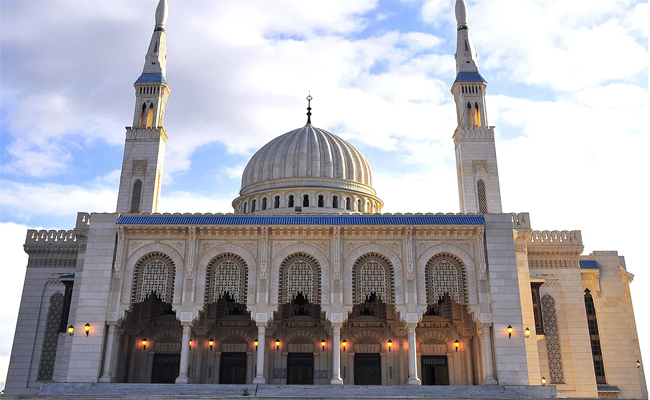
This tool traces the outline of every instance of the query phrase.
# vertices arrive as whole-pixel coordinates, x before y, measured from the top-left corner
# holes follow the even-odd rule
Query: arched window
[[[468,125],[471,127],[475,125],[474,116],[471,103],[468,102],[467,105],[467,111]]]
[[[146,104],[143,104],[140,118],[140,127],[146,127],[147,113],[147,109]]]
[[[267,199],[265,196],[262,200],[262,210],[266,210],[267,208]]]
[[[309,207],[309,195],[304,195],[303,198],[303,207]]]
[[[295,253],[286,258],[282,263],[280,267],[280,303],[293,303],[296,298],[299,297],[306,302],[314,304],[320,304],[320,277],[321,273],[319,263],[311,255],[304,253]]]
[[[256,210],[256,200],[252,200],[251,207],[251,212],[255,212]]]
[[[584,299],[586,312],[587,316],[588,328],[591,341],[591,348],[593,360],[596,379],[597,384],[607,384],[606,379],[600,339],[597,318],[594,301],[590,289],[585,289]]]
[[[290,195],[288,201],[288,206],[289,208],[294,207],[294,196],[292,195]]]
[[[357,200],[357,211],[362,212],[363,212],[362,206],[362,202],[359,198],[359,200]]]
[[[324,197],[323,195],[319,195],[318,198],[318,207],[324,207]]]
[[[142,189],[142,182],[139,178],[134,182],[132,191],[130,213],[139,213],[140,209]]]
[[[427,263],[425,268],[427,303],[430,305],[436,304],[446,296],[448,296],[461,305],[468,305],[467,285],[465,267],[460,259],[450,254],[442,253],[431,258]]]
[[[274,201],[274,208],[276,209],[280,207],[280,196],[275,196]]]
[[[154,108],[153,103],[150,103],[150,104],[147,116],[147,127],[152,127],[153,125]]]
[[[380,300],[387,304],[394,304],[394,295],[393,290],[394,286],[393,269],[392,263],[388,259],[382,255],[374,253],[368,253],[358,258],[353,265],[353,283],[354,303],[359,304],[363,303],[374,296]]]
[[[339,207],[338,200],[338,196],[333,196],[332,204],[332,208],[338,209]]]
[[[248,206],[247,202],[244,203],[243,212],[244,214],[248,213]]]
[[[163,302],[168,303],[172,303],[173,299],[175,274],[175,267],[173,262],[169,256],[159,252],[155,252],[147,255],[140,259],[135,267],[133,280],[132,299],[132,303],[139,303],[145,301],[152,293]]]
[[[482,126],[481,119],[480,111],[479,107],[477,103],[475,103],[475,107],[474,111],[475,115],[474,118],[475,124],[477,127],[481,127]]]
[[[223,253],[212,259],[208,265],[206,273],[205,299],[205,303],[213,303],[226,296],[238,303],[242,304],[246,304],[246,297],[247,267],[245,261],[240,257],[231,253]]]
[[[348,210],[352,210],[352,202],[351,198],[347,197],[346,198],[346,209]]]
[[[477,182],[477,192],[478,204],[479,212],[482,213],[488,213],[488,209],[486,195],[486,191],[485,182],[481,179],[480,178]]]

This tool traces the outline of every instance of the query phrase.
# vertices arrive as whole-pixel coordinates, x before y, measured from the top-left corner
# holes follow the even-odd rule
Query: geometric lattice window
[[[477,192],[479,209],[479,213],[487,213],[488,211],[486,196],[486,191],[485,182],[481,179],[479,179],[477,183]]]
[[[225,253],[219,255],[211,260],[207,268],[206,279],[206,294],[205,303],[212,303],[216,302],[227,294],[229,298],[240,304],[246,304],[246,298],[247,266],[242,258],[232,253]]]
[[[305,301],[314,304],[320,304],[320,277],[321,273],[319,263],[310,255],[303,253],[295,253],[286,258],[282,263],[280,267],[280,303],[293,303],[297,296],[301,294]]]
[[[547,294],[542,297],[542,308],[544,329],[548,361],[549,371],[552,384],[559,384],[564,383],[564,377],[562,359],[559,339],[555,301],[552,296]]]
[[[59,291],[50,297],[50,303],[46,321],[46,325],[37,378],[38,381],[52,381],[58,343],[59,333],[59,326],[63,309],[64,297]]]
[[[441,253],[431,258],[427,263],[425,269],[425,276],[427,284],[427,303],[430,305],[435,305],[447,295],[460,304],[464,305],[468,304],[467,286],[464,266],[461,260],[454,256],[446,253]]]
[[[353,282],[354,304],[361,304],[375,295],[377,299],[387,304],[394,304],[394,292],[393,267],[391,262],[385,257],[379,254],[373,253],[368,253],[358,258],[353,265]]]
[[[166,303],[172,303],[174,290],[175,268],[174,264],[170,257],[160,252],[155,252],[147,255],[140,259],[135,267],[132,295],[132,303],[135,304],[145,301],[150,294],[155,294],[157,298]]]
[[[140,207],[142,187],[142,182],[139,178],[134,182],[133,187],[131,202],[130,213],[139,213],[140,211]]]
[[[587,317],[588,327],[590,337],[592,354],[597,384],[606,384],[606,380],[604,364],[602,354],[597,318],[593,298],[589,289],[585,289],[584,294],[585,292],[584,298]]]

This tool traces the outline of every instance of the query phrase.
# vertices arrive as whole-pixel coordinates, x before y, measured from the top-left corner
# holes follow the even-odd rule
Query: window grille
[[[479,210],[480,213],[487,213],[488,211],[487,201],[486,196],[486,191],[485,182],[481,179],[479,179],[477,183],[477,191]]]
[[[450,254],[441,253],[431,258],[427,263],[425,270],[425,274],[427,285],[427,304],[432,305],[436,304],[448,294],[456,302],[463,305],[467,305],[468,301],[466,275],[465,268],[461,260]]]
[[[562,358],[557,323],[557,319],[555,301],[552,296],[547,294],[542,297],[543,320],[545,331],[546,346],[548,358],[549,371],[552,384],[559,384],[564,383],[564,378]]]
[[[310,255],[303,253],[295,253],[286,258],[282,263],[280,267],[280,285],[281,289],[280,298],[280,302],[289,304],[293,303],[300,293],[308,303],[320,304],[320,266],[316,260]]]
[[[175,267],[173,261],[166,255],[162,253],[156,252],[144,256],[136,265],[134,273],[134,281],[132,295],[132,303],[139,303],[145,301],[149,295],[153,293],[162,301],[166,303],[172,303],[173,299],[175,272]]]
[[[139,213],[140,211],[141,196],[142,188],[142,182],[139,178],[134,182],[133,187],[130,212],[131,213]]]
[[[593,361],[597,384],[606,384],[606,379],[599,334],[597,318],[593,298],[589,289],[586,288],[584,298],[589,332],[590,336]]]
[[[353,266],[353,277],[354,299],[354,304],[362,304],[374,294],[378,299],[388,304],[394,304],[394,298],[393,289],[394,285],[393,270],[393,266],[387,258],[379,254],[373,253],[369,253],[360,257]]]
[[[246,304],[246,294],[247,268],[246,264],[242,258],[232,253],[224,253],[212,259],[208,266],[206,276],[206,292],[205,303],[211,303],[216,302],[223,297],[227,295],[236,302],[242,304]]]
[[[58,330],[63,309],[64,297],[59,291],[50,297],[50,303],[47,315],[45,333],[40,358],[37,381],[53,381],[53,376],[58,344],[59,334]]]

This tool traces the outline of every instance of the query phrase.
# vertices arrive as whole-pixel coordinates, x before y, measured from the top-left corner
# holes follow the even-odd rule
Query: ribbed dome
[[[240,195],[242,196],[262,190],[277,188],[298,187],[346,188],[375,195],[372,185],[371,169],[365,157],[348,142],[325,130],[307,124],[303,127],[284,134],[271,141],[254,154],[244,170]]]

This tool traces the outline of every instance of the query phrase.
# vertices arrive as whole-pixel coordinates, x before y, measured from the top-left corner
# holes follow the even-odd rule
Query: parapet
[[[535,246],[583,246],[582,242],[581,231],[578,230],[574,231],[533,231],[530,238],[529,243]]]

